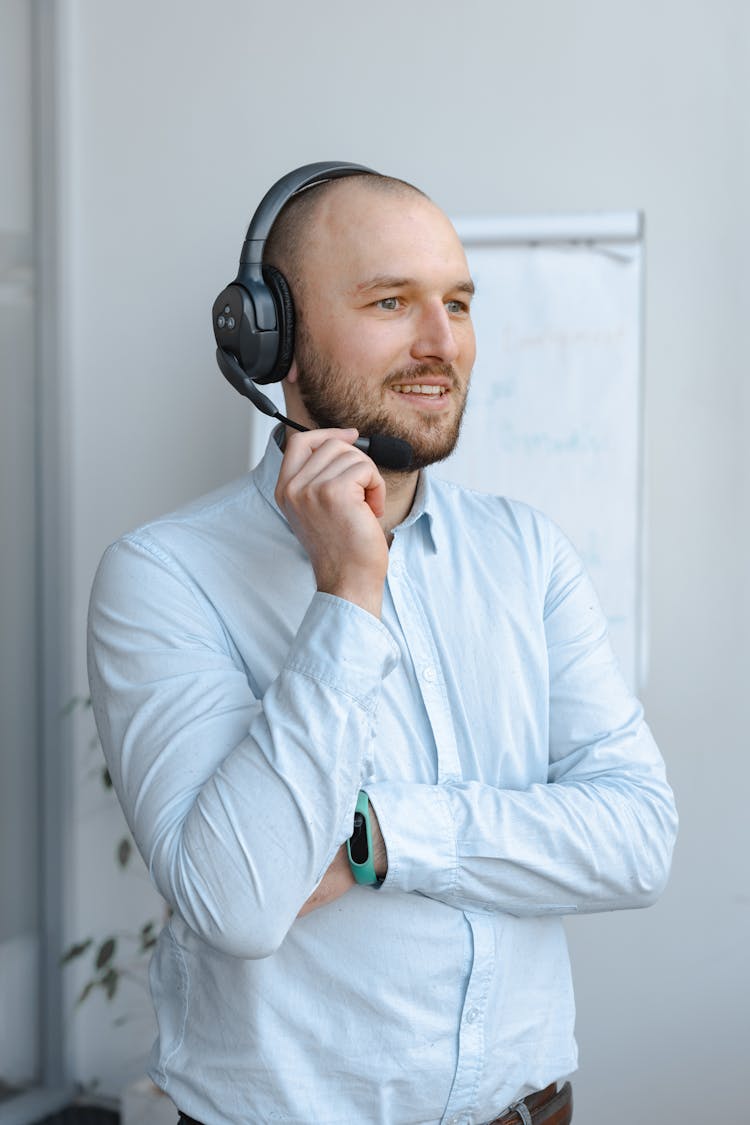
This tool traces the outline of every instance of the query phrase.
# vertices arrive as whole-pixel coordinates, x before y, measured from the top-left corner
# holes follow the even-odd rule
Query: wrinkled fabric
[[[272,497],[282,454],[273,436],[257,469],[236,483],[124,537],[107,550],[95,580],[90,609],[89,664],[94,711],[113,783],[152,879],[175,913],[159,939],[150,974],[159,1030],[149,1073],[183,1111],[209,1125],[277,1121],[350,1125],[356,1119],[393,1125],[487,1122],[516,1099],[575,1070],[574,1005],[562,915],[649,905],[665,885],[676,828],[674,805],[659,752],[610,650],[603,613],[575,550],[551,521],[523,504],[476,493],[422,474],[413,510],[393,538],[381,621],[348,602],[316,591],[312,568]],[[380,888],[359,887],[299,920],[295,917],[350,832],[359,788],[368,792],[387,844],[388,874]]]

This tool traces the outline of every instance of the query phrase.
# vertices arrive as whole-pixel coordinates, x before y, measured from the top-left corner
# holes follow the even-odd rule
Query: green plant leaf
[[[60,709],[60,717],[66,718],[79,707],[87,710],[92,708],[92,700],[90,696],[83,697],[77,695],[70,698],[66,704]]]
[[[115,995],[119,981],[120,973],[114,968],[110,968],[106,974],[101,979],[99,983],[104,987],[108,999],[112,1000]]]
[[[116,853],[118,862],[123,869],[127,864],[132,852],[132,843],[127,837],[123,837],[119,842]]]
[[[97,970],[103,969],[113,958],[116,948],[116,938],[110,937],[103,942],[99,948],[96,958],[95,963]]]
[[[60,958],[60,964],[63,965],[69,963],[83,954],[88,950],[93,943],[93,938],[89,938],[82,942],[71,945]]]
[[[91,992],[97,985],[100,982],[93,980],[89,980],[86,984],[79,995],[76,1002],[76,1006],[80,1006],[87,998]]]
[[[155,932],[155,924],[154,920],[150,920],[142,926],[139,933],[140,941],[139,953],[144,953],[153,948],[157,942],[157,936]]]

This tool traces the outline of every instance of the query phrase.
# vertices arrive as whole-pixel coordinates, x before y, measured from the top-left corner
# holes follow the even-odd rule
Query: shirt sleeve
[[[355,605],[324,594],[315,593],[279,674],[260,700],[253,695],[246,674],[223,629],[181,567],[152,540],[126,537],[106,552],[93,585],[89,618],[89,674],[93,707],[106,760],[134,839],[161,894],[199,936],[218,950],[240,957],[263,957],[277,949],[301,907],[324,874],[342,840],[349,836],[365,756],[368,752],[382,681],[398,660],[398,650],[382,623]]]
[[[543,614],[549,673],[549,755],[547,780],[521,789],[504,789],[474,781],[435,785],[383,781],[366,785],[388,850],[388,874],[379,894],[392,890],[418,892],[463,909],[501,911],[520,916],[599,911],[650,905],[660,893],[668,875],[677,825],[675,806],[661,757],[638,703],[626,687],[610,647],[605,619],[592,585],[575,551],[556,527]]]

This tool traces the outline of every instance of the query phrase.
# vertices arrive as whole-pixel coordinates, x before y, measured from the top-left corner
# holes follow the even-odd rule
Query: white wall
[[[33,315],[35,294],[31,229],[31,32],[28,6],[21,0],[7,0],[0,15],[0,150],[3,167],[0,177],[0,549],[0,907],[0,1103],[6,1086],[21,1087],[38,1077],[40,1066],[36,1004],[38,985],[39,927],[38,891],[39,829],[37,802],[37,715],[39,699],[36,677],[35,499],[36,495]]]
[[[748,1038],[747,734],[744,703],[750,609],[743,579],[748,571],[747,209],[750,187],[747,124],[750,19],[742,0],[632,0],[627,4],[589,0],[462,0],[412,0],[396,5],[353,5],[348,0],[245,2],[60,0],[64,73],[61,101],[64,245],[63,427],[70,447],[72,573],[70,625],[80,690],[84,691],[84,613],[92,574],[103,547],[124,529],[244,470],[248,409],[214,371],[209,315],[212,298],[233,273],[247,220],[264,189],[280,174],[311,159],[351,159],[416,181],[452,214],[641,208],[646,212],[648,257],[646,422],[651,658],[646,704],[680,801],[682,831],[671,884],[662,902],[649,912],[579,919],[570,927],[578,989],[582,1066],[576,1082],[577,1125],[622,1125],[638,1116],[690,1125],[711,1118],[739,1121]],[[74,811],[76,869],[70,875],[71,939],[114,919],[125,926],[135,897],[112,874],[108,841],[117,835],[98,790],[83,782]],[[108,1029],[105,1008],[96,1000],[72,1017],[79,1077],[115,1086],[134,1069],[148,1030]]]

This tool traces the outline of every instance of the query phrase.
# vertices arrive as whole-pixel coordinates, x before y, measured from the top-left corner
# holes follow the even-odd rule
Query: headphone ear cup
[[[294,328],[295,314],[293,298],[288,284],[283,274],[273,266],[267,265],[263,267],[263,278],[273,297],[277,312],[278,354],[272,373],[264,378],[256,378],[255,382],[262,384],[281,381],[289,371],[294,357]]]

